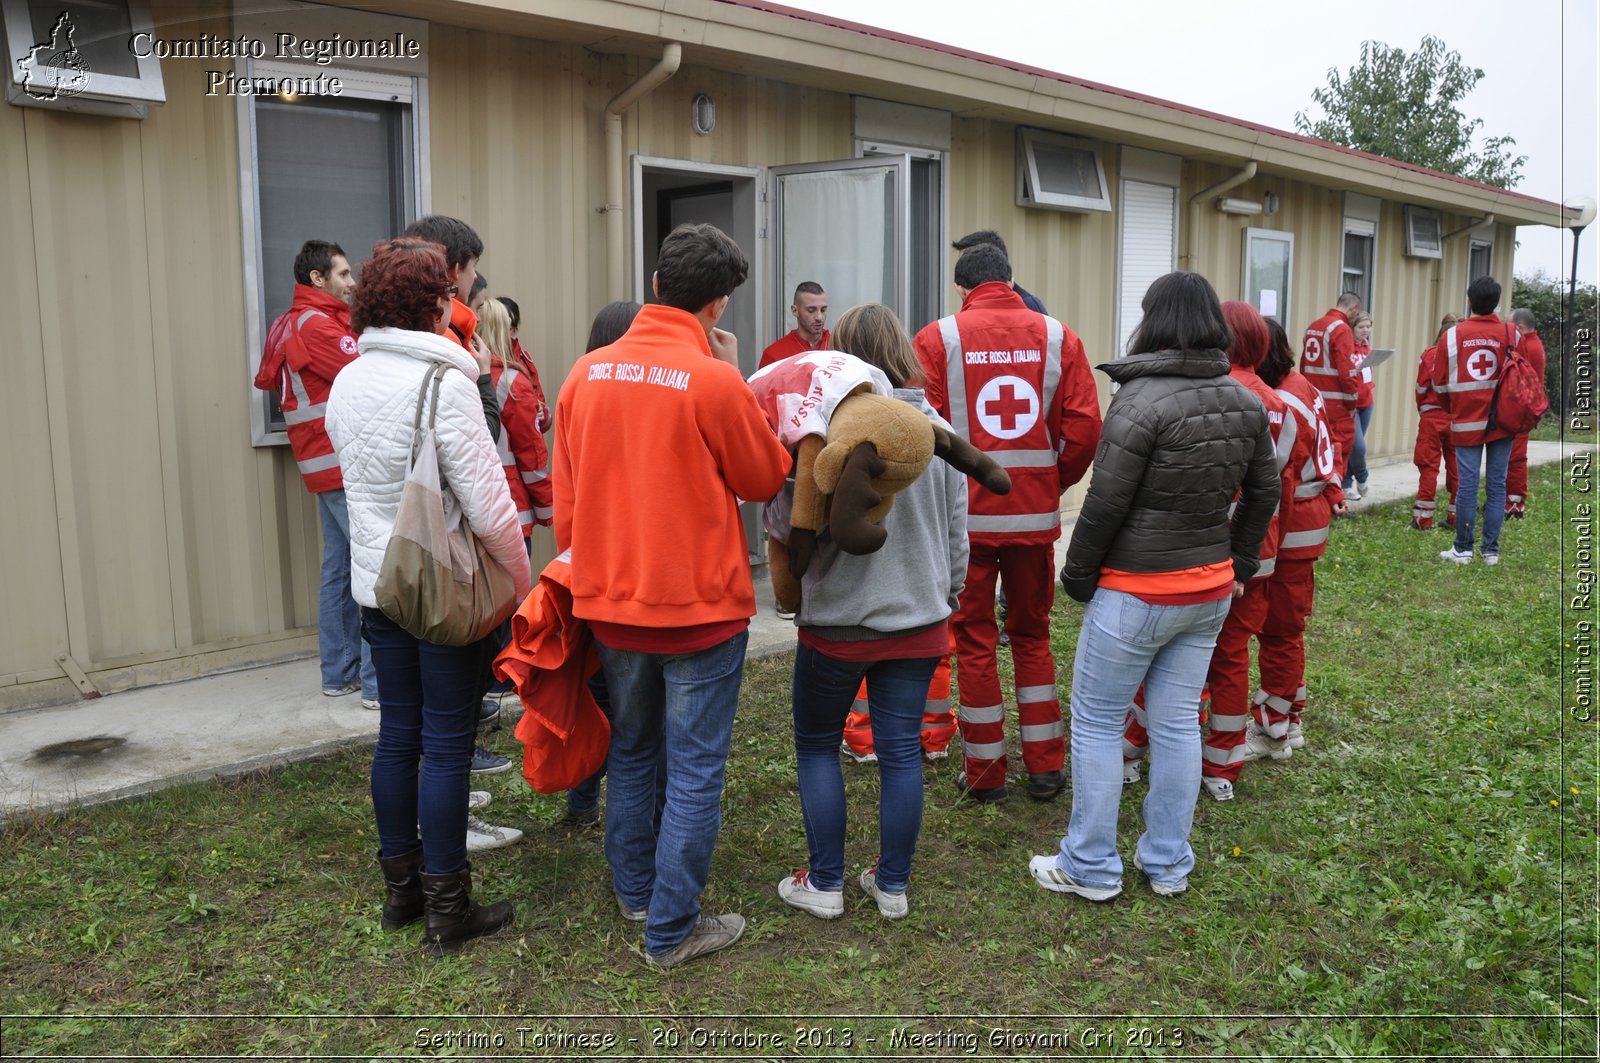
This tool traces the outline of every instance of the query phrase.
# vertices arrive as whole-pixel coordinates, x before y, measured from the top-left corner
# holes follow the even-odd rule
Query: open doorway
[[[764,254],[758,244],[758,169],[721,166],[635,155],[633,162],[634,179],[635,299],[641,303],[654,302],[650,284],[661,242],[678,224],[711,223],[728,234],[741,247],[750,263],[751,273],[745,284],[733,294],[721,326],[737,336],[742,372],[747,376],[756,370],[765,340],[761,315],[763,286],[760,265]]]

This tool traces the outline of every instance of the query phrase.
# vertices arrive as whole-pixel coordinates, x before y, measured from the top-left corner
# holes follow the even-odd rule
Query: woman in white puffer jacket
[[[509,903],[473,906],[466,848],[468,777],[482,683],[496,648],[492,637],[465,647],[435,645],[411,636],[377,608],[374,589],[405,485],[418,391],[430,364],[460,371],[444,373],[434,430],[441,477],[459,502],[468,525],[494,557],[515,576],[519,598],[527,594],[532,579],[517,516],[476,385],[477,359],[444,333],[450,318],[451,284],[443,248],[421,239],[404,238],[380,243],[363,269],[350,315],[361,355],[334,379],[325,424],[340,460],[350,517],[353,595],[362,608],[363,631],[380,681],[381,720],[370,781],[380,842],[379,860],[387,886],[382,925],[393,930],[426,916],[423,942],[436,954],[458,950],[465,941],[501,929],[513,919]]]

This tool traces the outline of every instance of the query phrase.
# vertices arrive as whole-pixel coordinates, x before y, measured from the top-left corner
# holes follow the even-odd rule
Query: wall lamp
[[[1249,199],[1237,197],[1224,196],[1218,198],[1215,202],[1216,209],[1225,214],[1240,215],[1253,215],[1263,213],[1264,207],[1262,203]]]

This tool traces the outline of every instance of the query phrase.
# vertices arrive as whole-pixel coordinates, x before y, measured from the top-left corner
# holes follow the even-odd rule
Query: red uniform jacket
[[[528,373],[521,364],[491,363],[491,371],[501,415],[498,448],[513,502],[516,506],[524,537],[530,536],[534,525],[550,525],[553,514],[551,485],[549,479],[549,450],[538,425],[540,405]]]
[[[969,538],[974,542],[1002,545],[1054,542],[1060,535],[1060,493],[1083,477],[1092,462],[1101,427],[1101,415],[1095,383],[1080,338],[1056,320],[1028,310],[1008,283],[986,282],[970,292],[960,312],[923,327],[914,344],[924,374],[927,400],[959,433],[1007,469],[1014,487],[1008,496],[996,496],[969,479]]]
[[[791,356],[813,350],[825,350],[831,348],[831,333],[825,328],[818,348],[814,348],[804,339],[796,328],[764,349],[758,368],[762,368]]]
[[[1346,314],[1336,308],[1330,310],[1310,326],[1304,334],[1300,371],[1322,394],[1331,419],[1342,419],[1350,416],[1360,398],[1360,374],[1354,362],[1355,340]]]
[[[283,347],[284,361],[280,399],[290,444],[307,489],[315,494],[343,488],[339,461],[325,429],[324,414],[331,386],[339,371],[357,356],[356,338],[350,329],[348,304],[312,286],[296,284],[288,331]]]
[[[1275,569],[1282,531],[1283,517],[1290,512],[1294,500],[1295,476],[1287,470],[1300,430],[1295,421],[1287,415],[1288,408],[1283,399],[1252,370],[1234,366],[1229,375],[1244,385],[1260,400],[1267,411],[1281,487],[1281,496],[1260,550],[1260,567],[1251,580],[1268,578]]]
[[[1472,316],[1447,330],[1432,353],[1432,383],[1442,405],[1450,416],[1450,443],[1455,446],[1475,446],[1512,435],[1499,427],[1489,431],[1488,419],[1496,385],[1502,373],[1508,352],[1517,348],[1519,335],[1514,327],[1492,314]]]
[[[538,431],[542,434],[548,433],[553,424],[553,410],[548,404],[537,369],[531,357],[522,346],[519,339],[513,338],[512,343],[514,358],[526,372],[536,400],[538,412]]]
[[[1374,403],[1375,386],[1370,378],[1372,370],[1364,368],[1363,364],[1372,351],[1371,344],[1357,344],[1353,351],[1352,360],[1358,382],[1358,398],[1354,408],[1363,409],[1371,407]]]
[[[535,587],[512,617],[512,639],[495,660],[495,675],[512,681],[527,707],[514,732],[524,746],[523,775],[531,787],[541,793],[557,793],[577,785],[604,765],[609,745],[610,725],[586,684],[600,664],[588,625],[572,615],[570,552],[555,558],[541,574]]]
[[[1433,356],[1434,348],[1430,347],[1424,350],[1420,356],[1415,391],[1415,398],[1418,411],[1422,414],[1444,410],[1433,384],[1432,380],[1434,368]]]
[[[1336,469],[1335,448],[1323,414],[1324,402],[1319,390],[1301,373],[1290,371],[1275,391],[1295,422],[1295,436],[1282,477],[1285,488],[1293,487],[1293,504],[1286,512],[1280,511],[1279,521],[1281,533],[1277,557],[1284,560],[1314,559],[1325,553],[1331,522],[1332,506],[1345,501]]]

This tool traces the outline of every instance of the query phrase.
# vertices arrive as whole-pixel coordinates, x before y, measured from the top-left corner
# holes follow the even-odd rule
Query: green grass
[[[906,922],[891,925],[852,887],[844,919],[823,923],[781,905],[774,884],[806,860],[788,727],[789,657],[750,665],[729,768],[724,825],[705,906],[744,912],[751,928],[737,947],[664,975],[644,967],[641,930],[617,917],[598,835],[560,824],[561,799],[532,794],[514,773],[493,778],[494,820],[527,828],[526,842],[475,861],[480,894],[516,902],[516,929],[439,962],[418,953],[416,930],[382,932],[365,754],[358,751],[232,782],[180,787],[137,802],[13,821],[0,836],[0,1012],[0,1054],[415,1055],[419,1027],[504,1037],[505,1047],[430,1047],[424,1055],[516,1054],[517,1029],[616,1036],[617,1048],[541,1047],[547,1055],[786,1058],[799,1054],[1041,1058],[1178,1054],[1209,1056],[1591,1054],[1596,1050],[1596,737],[1561,708],[1561,468],[1536,469],[1528,520],[1507,524],[1499,569],[1439,562],[1448,532],[1410,532],[1406,506],[1379,508],[1342,523],[1318,572],[1319,596],[1310,632],[1308,747],[1288,762],[1250,765],[1231,804],[1201,798],[1192,839],[1199,860],[1186,898],[1156,899],[1130,870],[1123,899],[1104,907],[1038,890],[1025,871],[1030,854],[1051,850],[1066,826],[1070,800],[971,807],[954,800],[954,760],[926,768],[928,802]],[[876,774],[848,765],[851,868],[865,867],[875,855]],[[1056,607],[1055,638],[1064,701],[1082,609],[1063,598]],[[707,1045],[710,1030],[785,1036],[783,1047]],[[939,1050],[890,1044],[895,1027],[949,1036]],[[1070,1047],[991,1043],[992,1032],[1070,1037]],[[1142,783],[1123,802],[1123,854],[1136,836]],[[796,1052],[795,1030],[817,1028],[818,1046]]]

